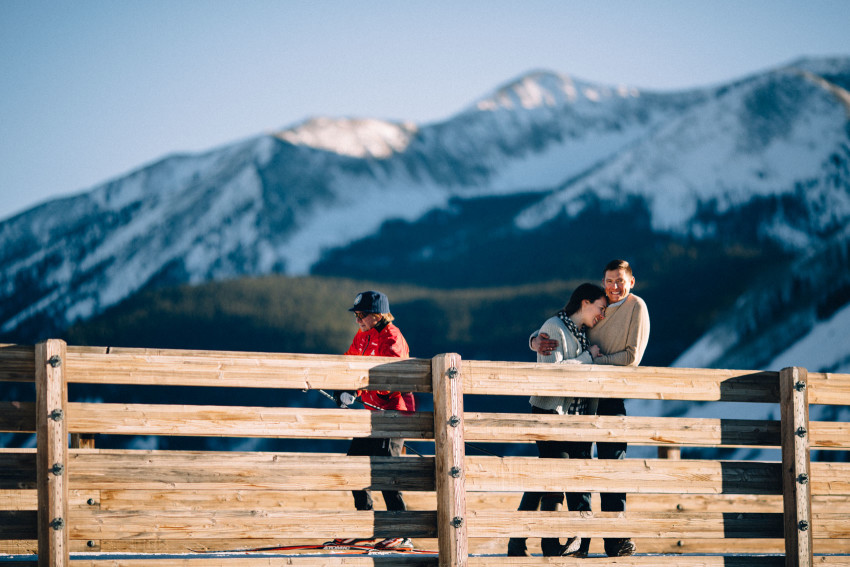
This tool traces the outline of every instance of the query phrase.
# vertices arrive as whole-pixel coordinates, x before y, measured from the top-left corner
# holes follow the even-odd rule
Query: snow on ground
[[[530,153],[520,160],[504,160],[498,167],[488,190],[489,194],[508,194],[517,192],[517,188],[533,190],[538,189],[549,189],[590,168],[595,164],[609,157],[638,138],[646,131],[642,128],[634,127],[625,132],[617,131],[594,133],[558,144],[552,144],[542,151]],[[540,219],[529,219],[532,228],[558,214],[559,209],[551,210],[544,209],[540,211]],[[518,221],[518,226],[522,226],[522,221]]]
[[[301,275],[309,273],[311,266],[320,259],[324,251],[376,233],[385,221],[392,218],[414,221],[429,211],[446,205],[448,198],[446,192],[436,184],[419,182],[411,178],[406,184],[400,179],[394,191],[388,192],[373,183],[352,178],[341,178],[335,183],[346,186],[347,193],[339,196],[340,201],[331,207],[317,208],[304,218],[298,230],[278,251],[279,255],[286,259],[287,275]]]

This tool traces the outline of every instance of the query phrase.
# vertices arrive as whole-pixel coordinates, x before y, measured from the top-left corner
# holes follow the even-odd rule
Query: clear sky
[[[0,0],[0,220],[50,198],[79,192],[175,152],[196,152],[295,124],[312,116],[369,117],[425,123],[445,119],[499,86],[530,70],[544,69],[612,85],[625,84],[646,89],[671,90],[712,85],[776,67],[804,56],[850,55],[850,0],[583,0],[427,0],[48,0]]]

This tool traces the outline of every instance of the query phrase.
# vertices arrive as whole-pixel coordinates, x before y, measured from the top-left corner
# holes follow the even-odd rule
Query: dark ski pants
[[[540,458],[549,459],[567,459],[571,458],[586,459],[591,457],[592,444],[588,442],[548,441],[536,441]],[[523,494],[518,511],[557,511],[561,509],[564,501],[564,493],[527,492]],[[569,492],[565,494],[569,511],[591,511],[591,493],[575,493]],[[559,538],[543,538],[540,543],[544,555],[557,555],[561,546]],[[511,538],[510,546],[518,546],[524,549],[527,541],[523,538]],[[532,406],[532,413],[543,414],[556,414],[554,410],[545,410]]]
[[[404,440],[400,438],[354,438],[351,443],[347,455],[352,456],[401,456]],[[400,491],[383,490],[382,494],[388,511],[406,511],[406,506]],[[373,500],[370,491],[366,490],[352,491],[356,510],[373,510]]]
[[[627,443],[597,443],[597,455],[599,459],[620,460],[625,459],[627,448]],[[600,398],[598,404],[597,415],[612,416],[626,416],[625,404],[623,399],[605,398]],[[600,495],[601,503],[601,510],[607,512],[618,512],[625,511],[626,507],[626,493],[603,493]]]
[[[610,459],[617,460],[626,458],[627,443],[597,443],[597,455],[599,459]],[[626,510],[626,493],[601,493],[601,510],[607,512],[620,512]],[[626,412],[623,399],[604,399],[600,399],[596,415],[625,416]],[[605,550],[609,556],[615,552],[622,538],[604,538]],[[582,540],[582,547],[586,549],[591,542]]]

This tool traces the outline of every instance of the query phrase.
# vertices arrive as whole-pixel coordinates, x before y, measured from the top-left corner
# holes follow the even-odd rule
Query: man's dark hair
[[[605,267],[603,274],[603,279],[606,271],[617,271],[623,269],[628,276],[631,277],[633,276],[632,270],[630,264],[625,260],[616,259],[610,261]]]

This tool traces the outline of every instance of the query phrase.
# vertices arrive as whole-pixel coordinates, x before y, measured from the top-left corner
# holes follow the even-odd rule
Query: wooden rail
[[[592,537],[591,555],[601,554],[603,537],[632,537],[640,554],[617,560],[617,565],[850,565],[850,423],[808,421],[809,404],[846,405],[850,402],[850,375],[811,373],[796,367],[779,372],[554,365],[464,360],[455,354],[441,354],[431,360],[259,353],[75,347],[50,339],[33,347],[0,345],[0,381],[34,383],[34,400],[0,401],[0,432],[36,434],[36,449],[0,449],[0,553],[38,556],[39,566],[106,566],[116,561],[97,553],[182,554],[324,541],[334,537],[410,537],[436,554],[417,556],[323,556],[271,557],[247,555],[215,559],[224,565],[437,565],[446,566],[576,564],[576,558],[504,557],[508,537],[528,537],[531,551],[539,554],[539,537]],[[465,396],[527,396],[532,394],[636,398],[707,403],[732,402],[741,405],[739,419],[531,415],[523,399],[513,414],[464,411]],[[399,457],[349,457],[338,453],[94,448],[100,435],[127,435],[136,439],[209,438],[329,440],[357,437],[401,437],[432,449]],[[192,404],[192,394],[199,387],[282,390],[385,389],[416,392],[423,410],[413,415],[332,407],[301,396],[298,402],[320,407],[259,407]],[[555,460],[486,454],[481,448],[556,439],[603,442],[615,440],[656,447],[670,458]],[[593,510],[599,510],[598,492],[627,492],[626,513],[516,512],[522,491],[594,492]],[[681,447],[779,449],[780,461],[679,459]],[[79,383],[112,388],[109,401],[68,401],[68,389]],[[195,557],[146,555],[120,564],[197,565]],[[407,512],[384,512],[381,489],[403,490]],[[779,420],[745,419],[750,402],[776,404]],[[376,511],[354,511],[350,490],[375,490]],[[811,450],[838,450],[836,462],[810,461]]]

